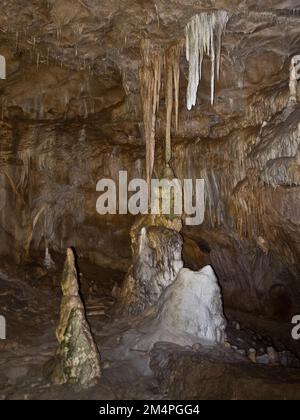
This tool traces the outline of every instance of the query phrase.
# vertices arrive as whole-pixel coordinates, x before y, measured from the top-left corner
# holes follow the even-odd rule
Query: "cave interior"
[[[96,399],[107,400],[300,399],[300,211],[300,0],[2,0],[0,14],[0,399]],[[156,213],[152,211],[153,180],[167,182],[158,188]],[[164,211],[163,198],[170,198],[170,207]]]

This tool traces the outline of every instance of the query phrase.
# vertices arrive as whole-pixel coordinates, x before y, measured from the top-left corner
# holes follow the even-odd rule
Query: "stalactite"
[[[155,149],[155,136],[156,114],[159,106],[159,102],[161,82],[162,59],[161,52],[151,48],[150,41],[151,40],[147,39],[142,41],[141,45],[142,65],[140,69],[140,87],[143,110],[144,132],[146,147],[146,178],[149,186],[153,170]]]
[[[4,56],[0,55],[0,79],[6,79],[6,61]]]
[[[178,130],[178,120],[179,98],[179,90],[180,68],[180,59],[182,48],[181,41],[175,45],[168,48],[165,54],[165,90],[166,112],[166,127],[165,150],[165,163],[168,165],[171,159],[171,129],[172,117],[173,103],[175,110],[175,129]]]
[[[163,64],[165,69],[165,91],[166,113],[166,127],[165,150],[165,162],[167,167],[171,159],[171,130],[173,106],[174,103],[175,123],[175,129],[178,129],[179,90],[180,68],[180,59],[182,48],[182,42],[178,42],[167,49],[164,55],[164,64],[161,51],[152,49],[149,40],[147,39],[141,43],[142,63],[140,71],[140,85],[143,110],[144,132],[146,147],[146,177],[149,185],[152,175],[154,163],[156,114],[159,107],[159,102],[161,83],[161,76]]]
[[[16,35],[16,51],[18,49],[19,41],[19,33],[17,30]]]
[[[37,71],[39,69],[40,61],[40,55],[41,54],[37,53],[37,61],[36,65]]]
[[[172,56],[172,50],[168,50],[165,57],[165,91],[166,113],[166,126],[165,149],[165,162],[167,166],[170,162],[171,156],[171,122],[173,103],[173,79]]]
[[[220,60],[222,36],[228,20],[228,14],[224,11],[210,13],[204,12],[193,17],[186,27],[186,57],[189,64],[189,80],[187,94],[187,107],[189,111],[196,103],[198,86],[202,76],[202,64],[205,53],[211,58],[211,105],[214,101],[215,72],[219,79],[220,67]]]

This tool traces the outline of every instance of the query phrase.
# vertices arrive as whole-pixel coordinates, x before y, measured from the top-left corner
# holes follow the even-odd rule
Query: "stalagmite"
[[[221,344],[225,345],[227,337],[226,333],[227,321],[224,315],[221,289],[214,271],[211,266],[206,266],[197,272],[186,268],[181,268],[174,279],[170,281],[168,286],[160,290],[160,296],[157,302],[152,302],[152,308],[144,313],[144,318],[139,323],[139,329],[143,334],[133,339],[132,331],[129,331],[123,335],[121,342],[122,355],[125,353],[125,349],[129,347],[137,351],[148,352],[156,342],[162,342],[174,343],[184,346],[191,346],[197,344],[200,346],[207,346],[211,349],[215,346]],[[152,291],[153,285],[151,282],[148,287],[149,291]],[[147,290],[145,285],[142,290]]]
[[[56,333],[59,345],[54,362],[54,367],[51,376],[54,383],[59,384],[64,384],[66,383],[80,387],[85,388],[95,385],[101,374],[99,356],[97,348],[92,336],[89,325],[86,320],[84,307],[79,294],[79,289],[75,261],[75,257],[72,249],[68,249],[61,285],[63,293],[61,305],[60,321]]]
[[[55,268],[55,264],[53,260],[50,252],[48,247],[45,248],[45,249],[44,266],[49,270],[53,269]]]
[[[215,74],[216,72],[219,79],[220,71],[220,62],[222,35],[226,27],[228,16],[227,12],[223,11],[219,11],[217,12],[209,13],[205,12],[194,16],[186,27],[186,57],[189,64],[189,80],[187,94],[187,106],[188,110],[191,110],[192,106],[196,105],[198,85],[202,77],[202,66],[204,55],[207,54],[211,60],[211,104],[214,104],[214,96]]]
[[[144,135],[146,146],[146,178],[149,186],[153,170],[155,149],[155,136],[156,114],[159,106],[159,102],[161,82],[161,77],[162,59],[160,51],[156,51],[151,48],[150,41],[151,40],[147,39],[142,41],[141,45],[142,63],[140,70],[140,87],[143,111],[144,131]]]
[[[192,271],[186,268],[182,268],[173,284],[166,290],[160,299],[158,305],[158,317],[163,325],[175,331],[185,333],[208,341],[214,344],[225,342],[226,336],[225,330],[227,323],[223,313],[223,307],[220,287],[212,266],[206,266],[198,271]]]

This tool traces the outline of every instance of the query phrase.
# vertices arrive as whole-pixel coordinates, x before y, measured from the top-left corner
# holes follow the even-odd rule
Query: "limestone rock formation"
[[[68,249],[61,285],[63,293],[61,305],[61,311],[59,324],[56,333],[59,345],[54,362],[54,368],[51,377],[55,384],[65,384],[65,383],[83,388],[87,388],[96,384],[101,375],[99,354],[90,329],[85,316],[85,312],[83,304],[79,294],[77,274],[75,263],[75,258],[72,249]]]
[[[119,295],[119,299],[122,306],[125,311],[131,314],[136,314],[140,313],[157,302],[164,289],[172,283],[176,277],[183,264],[181,256],[183,240],[177,231],[160,226],[151,226],[147,227],[143,226],[138,229],[134,228],[132,235],[133,263],[129,270]]]
[[[175,281],[164,293],[159,302],[159,318],[164,325],[177,331],[203,339],[215,344],[220,343],[224,343],[225,339],[226,320],[223,313],[223,307],[221,293],[217,278],[211,266],[207,266],[196,272],[184,268],[180,271]]]

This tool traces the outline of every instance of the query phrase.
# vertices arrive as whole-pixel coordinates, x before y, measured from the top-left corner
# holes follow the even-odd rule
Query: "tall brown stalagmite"
[[[101,375],[100,364],[100,359],[98,351],[85,316],[84,306],[79,294],[79,290],[77,272],[75,264],[75,257],[73,251],[69,247],[67,254],[61,284],[63,295],[61,305],[61,311],[59,324],[56,333],[59,343],[59,347],[55,355],[54,368],[51,377],[54,383],[59,384],[65,384],[65,383],[83,388],[87,388],[96,384]]]

